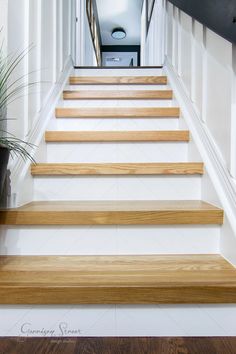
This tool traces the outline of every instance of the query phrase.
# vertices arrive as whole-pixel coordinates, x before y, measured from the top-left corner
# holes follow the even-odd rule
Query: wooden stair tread
[[[179,118],[180,114],[180,109],[177,107],[144,107],[140,108],[132,107],[103,107],[105,108],[97,107],[89,108],[85,107],[81,108],[72,108],[69,107],[65,108],[56,108],[56,117],[59,118],[143,118],[147,117],[154,118],[166,118],[164,117],[173,118]]]
[[[144,90],[146,91],[140,90],[131,91],[129,90],[119,90],[121,91],[113,90],[107,90],[103,91],[99,90],[87,90],[89,91],[82,90],[72,91],[74,90],[63,91],[63,100],[69,100],[92,99],[115,99],[113,100],[122,99],[173,99],[173,90]]]
[[[165,255],[129,256],[0,256],[0,304],[114,304],[177,303],[225,303],[236,302],[236,269],[220,256],[221,255]]]
[[[171,141],[189,142],[189,131],[179,130],[175,130],[173,131],[47,131],[45,134],[45,141],[48,142],[113,142],[127,142],[131,141],[138,142],[160,142]]]
[[[159,163],[41,163],[31,166],[31,174],[34,176],[43,176],[54,175],[58,176],[63,175],[196,175],[194,174],[202,175],[204,171],[203,170],[203,163],[191,163],[187,162],[183,163],[164,163]]]
[[[51,201],[33,202],[18,208],[0,210],[0,224],[5,225],[153,225],[202,224],[223,224],[223,210],[203,201],[195,200],[186,201],[182,200],[178,201],[169,201],[165,200],[161,201],[138,201],[134,200],[132,201]]]
[[[117,84],[121,85],[126,84],[131,85],[129,84],[150,85],[166,85],[167,83],[167,76],[71,76],[68,82],[72,85],[96,85]]]
[[[79,117],[87,118],[133,118],[154,117],[159,118],[164,117],[175,118],[179,118],[180,113],[180,109],[177,107],[145,107],[141,108],[131,107],[109,107],[100,108],[102,107],[86,108],[88,107],[82,108],[73,108],[67,107],[69,108],[56,108],[56,118],[81,118]]]

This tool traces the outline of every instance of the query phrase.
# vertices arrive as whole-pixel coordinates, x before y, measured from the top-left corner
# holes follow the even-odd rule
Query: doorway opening
[[[74,0],[74,9],[76,13],[74,17],[76,25],[74,29],[76,34],[75,37],[74,61],[76,66],[89,67],[131,67],[133,68],[141,66],[141,46],[143,27],[146,26],[146,16],[144,19],[143,14],[149,0],[81,0]]]

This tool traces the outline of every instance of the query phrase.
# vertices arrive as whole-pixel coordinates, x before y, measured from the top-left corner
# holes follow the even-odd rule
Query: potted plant
[[[7,166],[9,161],[9,157],[15,155],[19,156],[25,160],[29,159],[33,162],[35,161],[29,152],[28,149],[33,147],[33,145],[18,138],[7,131],[7,122],[8,118],[7,113],[7,107],[21,95],[24,88],[33,85],[24,82],[25,77],[19,77],[13,80],[13,75],[26,55],[30,51],[26,50],[18,54],[16,54],[5,56],[3,52],[3,45],[1,45],[0,50],[0,196],[1,196],[3,189],[7,171]]]

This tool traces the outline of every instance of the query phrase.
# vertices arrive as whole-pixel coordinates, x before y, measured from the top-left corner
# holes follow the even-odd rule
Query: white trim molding
[[[36,122],[33,128],[30,133],[27,137],[26,142],[31,144],[35,146],[36,148],[29,148],[28,150],[33,156],[36,152],[38,146],[44,134],[47,125],[50,119],[54,113],[57,103],[60,97],[64,87],[67,82],[69,76],[73,70],[73,66],[71,57],[69,57],[62,72],[58,80],[55,84],[47,98],[46,102],[40,111],[37,115],[34,120]],[[18,207],[21,202],[21,193],[23,193],[21,186],[24,181],[31,163],[28,159],[27,163],[20,158],[17,158],[14,163],[11,167],[11,181],[12,189],[11,194],[10,207]]]
[[[230,173],[207,127],[199,118],[191,100],[188,96],[180,79],[171,63],[170,63],[166,57],[165,69],[178,102],[181,108],[184,117],[187,123],[204,162],[212,182],[218,194],[218,196],[227,217],[235,234],[236,234],[236,193],[235,182]]]

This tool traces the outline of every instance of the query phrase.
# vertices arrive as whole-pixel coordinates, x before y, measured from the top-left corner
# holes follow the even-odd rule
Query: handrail
[[[167,0],[171,3],[190,16],[198,21],[202,24],[215,32],[227,40],[233,43],[236,43],[236,0],[206,0],[202,1],[190,0]]]
[[[95,0],[86,0],[86,11],[88,19],[90,31],[94,49],[96,56],[98,64],[98,66],[101,66],[101,46],[102,44],[101,35],[99,22],[98,15],[97,5]]]
[[[153,12],[156,0],[146,0],[146,17],[147,30],[146,32],[148,36],[148,33],[149,29],[153,14]]]

